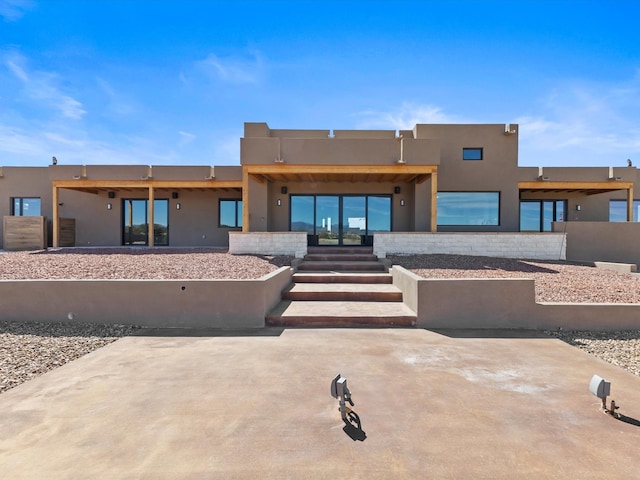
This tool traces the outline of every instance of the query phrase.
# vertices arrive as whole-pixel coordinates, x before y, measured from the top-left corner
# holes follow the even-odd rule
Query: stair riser
[[[335,262],[358,261],[375,262],[379,259],[374,255],[363,254],[341,255],[317,254],[309,254],[304,257],[304,261],[326,261]]]
[[[303,262],[298,267],[298,271],[317,271],[315,272],[333,271],[346,272],[351,271],[374,272],[384,272],[386,270],[383,264],[364,264],[351,263],[347,264],[331,263],[325,264],[321,262]]]
[[[266,319],[266,326],[294,327],[298,326],[311,327],[407,327],[411,327],[415,326],[416,318],[407,316],[385,317],[329,317],[319,316],[317,317],[303,316],[298,317],[294,316],[278,317],[280,316],[268,316]]]
[[[402,292],[283,292],[282,299],[304,301],[357,301],[380,302],[402,302]]]
[[[332,254],[330,255],[339,254],[373,254],[373,247],[308,247],[307,254]]]
[[[394,279],[389,275],[373,275],[369,276],[355,275],[335,275],[331,274],[321,275],[307,275],[298,273],[293,275],[293,283],[323,283],[327,284],[340,283],[376,284],[392,284]]]

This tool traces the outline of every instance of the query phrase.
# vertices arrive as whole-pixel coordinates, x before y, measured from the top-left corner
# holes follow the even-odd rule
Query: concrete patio
[[[164,478],[368,478],[536,478],[638,478],[640,424],[640,378],[590,356],[562,342],[532,331],[429,331],[417,329],[268,329],[246,332],[156,330],[151,335],[126,338],[0,395],[0,463],[3,478],[99,479]],[[339,372],[347,378],[366,438],[357,441],[347,434],[329,390],[330,380]],[[589,381],[594,372],[612,382],[612,397],[621,407],[622,421],[601,412],[599,400],[588,392]]]

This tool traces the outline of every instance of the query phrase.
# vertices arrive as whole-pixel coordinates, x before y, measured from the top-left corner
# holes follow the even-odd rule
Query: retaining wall
[[[293,270],[289,267],[283,267],[259,279],[245,280],[34,280],[0,281],[0,296],[1,302],[0,319],[7,321],[24,321],[55,322],[76,321],[85,323],[132,324],[150,327],[215,328],[263,328],[265,316],[281,299],[281,292],[290,283]]]
[[[392,266],[393,283],[403,291],[405,302],[417,315],[416,326],[423,328],[508,328],[525,329],[606,330],[640,329],[640,304],[602,304],[536,303],[534,279],[426,279],[418,276],[400,266]]]
[[[567,259],[572,261],[585,262],[594,262],[598,261],[624,263],[640,265],[640,247],[638,243],[640,236],[640,222],[590,222],[581,221],[577,222],[557,222],[552,225],[555,232],[566,232],[567,240]]]
[[[501,232],[487,233],[458,233],[391,232],[389,233],[374,233],[374,254],[383,259],[388,254],[452,254],[547,260],[566,260],[566,248],[565,235],[561,233],[505,233]]]

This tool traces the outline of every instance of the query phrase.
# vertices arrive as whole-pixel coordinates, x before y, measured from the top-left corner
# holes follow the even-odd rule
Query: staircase
[[[293,284],[282,293],[282,301],[266,316],[266,325],[271,326],[285,326],[342,327],[365,326],[382,327],[415,325],[416,314],[403,303],[401,290],[392,285],[392,278],[385,267],[372,252],[372,247],[309,247],[309,251],[293,276]]]

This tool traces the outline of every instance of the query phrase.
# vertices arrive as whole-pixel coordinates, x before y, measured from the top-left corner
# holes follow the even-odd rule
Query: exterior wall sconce
[[[181,205],[180,203],[176,203],[176,210],[180,210],[181,209]]]
[[[282,204],[282,200],[281,199],[277,199],[277,205],[279,208]]]
[[[404,207],[405,205],[405,201],[406,200],[402,199],[400,201],[400,206]]]
[[[107,203],[107,210],[112,210],[112,203]]]
[[[581,211],[581,205],[577,204],[579,205],[576,205],[576,211]]]
[[[396,186],[395,188],[394,186],[394,193],[396,194],[400,194],[401,192],[401,188],[400,186]]]
[[[281,189],[281,193],[286,195],[288,193],[288,189],[287,186],[282,186]]]
[[[112,199],[115,198],[115,192],[111,191],[109,192],[108,193],[108,198]]]
[[[172,198],[174,199],[178,199],[179,197],[179,196],[178,192],[172,192]]]

